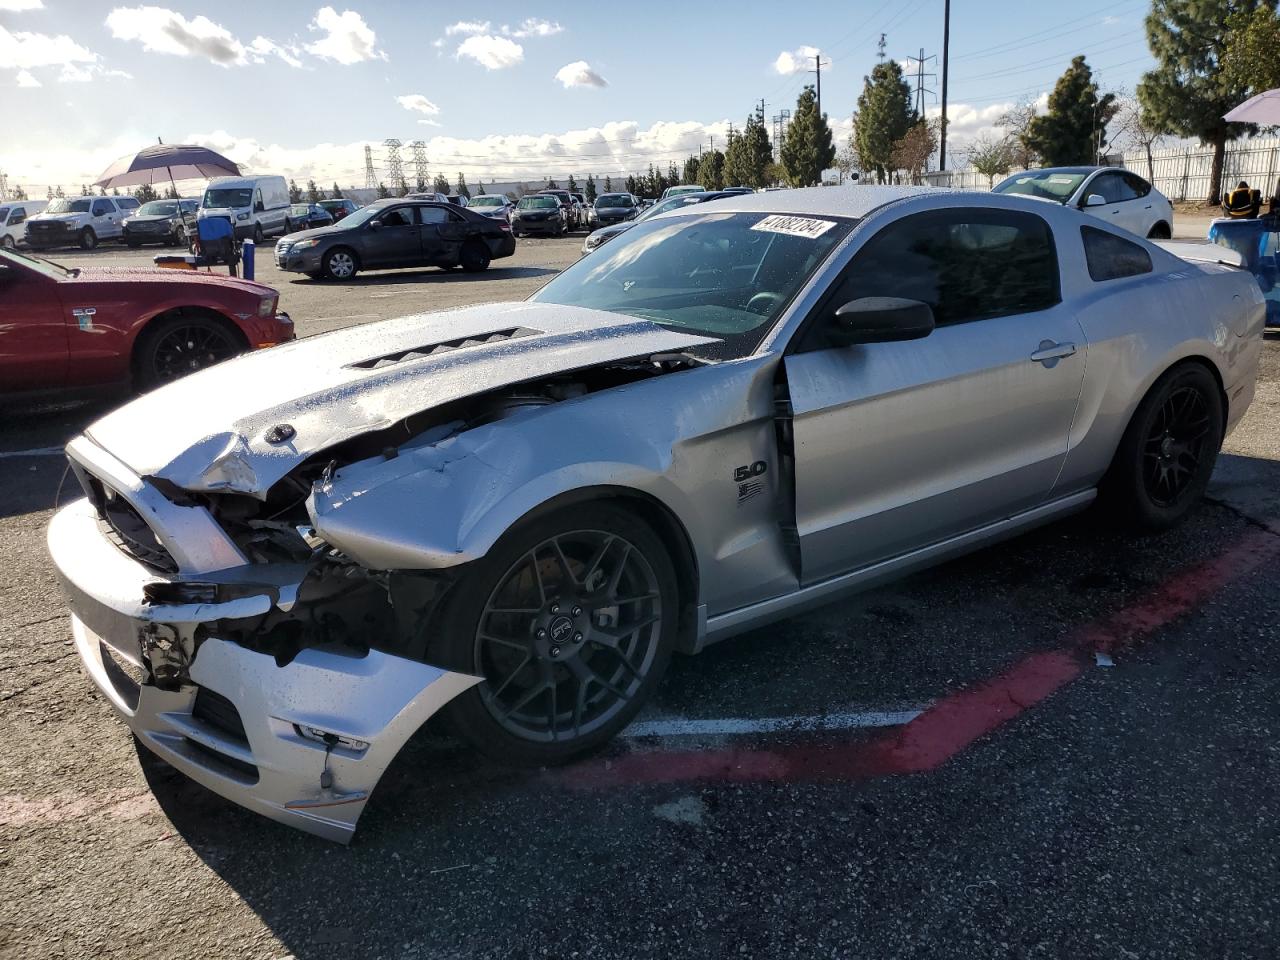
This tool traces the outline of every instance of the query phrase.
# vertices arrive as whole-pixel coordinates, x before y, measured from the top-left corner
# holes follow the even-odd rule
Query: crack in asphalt
[[[25,660],[10,664],[0,665],[0,672],[16,669],[22,667],[50,664],[58,662],[67,659],[76,655],[76,650],[71,650],[57,656],[49,658],[36,660]]]
[[[1248,525],[1273,536],[1280,537],[1280,530],[1268,522],[1257,518],[1247,513],[1239,507],[1225,500],[1203,494],[1203,501],[1226,510]]]

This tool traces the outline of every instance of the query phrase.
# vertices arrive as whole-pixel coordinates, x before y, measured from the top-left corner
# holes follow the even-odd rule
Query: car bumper
[[[302,567],[240,568],[249,579],[276,582],[251,586],[246,578],[236,599],[212,603],[155,604],[144,601],[143,586],[164,579],[117,548],[100,533],[95,508],[84,498],[61,509],[50,524],[47,543],[70,608],[73,638],[85,672],[143,746],[195,781],[236,803],[279,822],[339,842],[347,843],[377,781],[408,738],[437,710],[479,679],[372,650],[364,656],[305,648],[287,665],[218,636],[222,624],[263,616],[273,608],[296,601]],[[199,632],[203,637],[181,682],[163,690],[150,679],[144,645],[158,636],[189,642]],[[333,748],[302,735],[302,730],[321,731],[343,738]],[[198,699],[225,705],[214,712],[199,707]],[[224,722],[238,713],[239,724]],[[322,783],[326,768],[333,779]]]
[[[551,234],[559,232],[563,227],[561,221],[552,219],[543,221],[528,221],[518,220],[513,223],[513,230],[525,233],[540,233]]]
[[[504,234],[503,236],[490,242],[491,254],[493,259],[509,257],[514,255],[516,247],[516,241],[513,234]]]
[[[312,247],[296,253],[291,248],[282,253],[277,250],[275,257],[277,268],[289,272],[297,272],[308,273],[321,271],[321,251],[319,247]]]

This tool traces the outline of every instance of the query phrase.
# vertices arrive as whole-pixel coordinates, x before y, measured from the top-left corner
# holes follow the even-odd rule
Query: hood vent
[[[467,348],[491,344],[542,333],[543,331],[521,327],[516,327],[465,338],[441,342],[351,363],[351,367],[359,369],[377,369],[407,361],[415,360]]]

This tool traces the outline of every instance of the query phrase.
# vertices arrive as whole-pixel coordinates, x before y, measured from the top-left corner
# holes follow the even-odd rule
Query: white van
[[[44,210],[48,203],[48,200],[12,200],[8,201],[0,201],[0,247],[11,250],[25,238],[26,222],[28,218]]]
[[[205,191],[198,214],[198,218],[217,216],[231,219],[239,238],[253,237],[258,242],[268,234],[283,234],[287,232],[290,201],[286,180],[280,176],[217,177],[210,181]]]

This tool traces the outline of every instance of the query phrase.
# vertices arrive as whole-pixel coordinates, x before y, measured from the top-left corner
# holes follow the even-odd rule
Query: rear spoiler
[[[1242,254],[1229,248],[1207,242],[1162,240],[1154,241],[1156,245],[1182,259],[1193,262],[1216,263],[1243,269],[1247,266]]]

